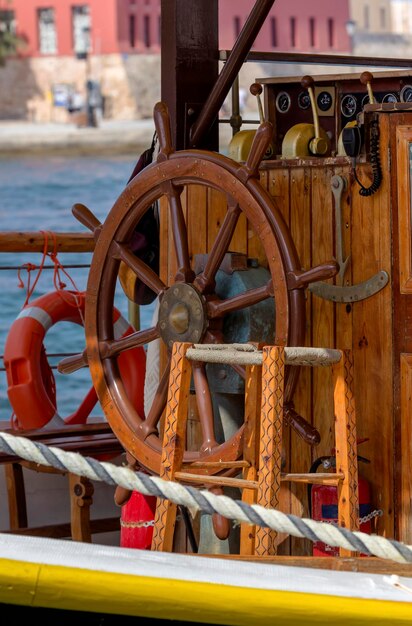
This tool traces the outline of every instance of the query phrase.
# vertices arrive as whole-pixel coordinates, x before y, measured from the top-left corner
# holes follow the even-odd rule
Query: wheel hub
[[[168,347],[172,347],[174,341],[182,342],[186,341],[195,343],[200,341],[206,329],[207,323],[207,318],[204,300],[196,289],[191,285],[184,283],[178,283],[169,288],[164,294],[159,307],[158,329],[161,337]]]

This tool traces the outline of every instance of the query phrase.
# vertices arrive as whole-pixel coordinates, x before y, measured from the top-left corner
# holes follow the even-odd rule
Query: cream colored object
[[[289,129],[284,138],[282,144],[282,158],[303,158],[317,155],[322,156],[327,156],[330,152],[330,140],[326,132],[320,127],[318,139],[316,137],[314,124],[301,123],[295,125]],[[321,145],[318,145],[316,154],[311,149],[316,138],[318,142],[321,140]]]
[[[249,154],[252,143],[255,136],[256,132],[255,130],[243,130],[236,133],[231,140],[229,144],[228,151],[228,156],[234,160],[238,162],[245,162]]]
[[[228,156],[238,162],[246,162],[251,148],[256,131],[254,130],[244,130],[236,133],[233,137],[229,144],[228,151]],[[269,159],[273,157],[273,147],[271,144],[264,155],[264,159]]]

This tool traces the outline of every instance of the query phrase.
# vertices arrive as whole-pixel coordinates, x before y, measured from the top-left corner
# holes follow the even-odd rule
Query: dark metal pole
[[[257,0],[221,72],[196,121],[192,126],[190,132],[190,144],[199,148],[199,143],[212,125],[215,120],[222,105],[251,48],[251,47],[276,0]]]

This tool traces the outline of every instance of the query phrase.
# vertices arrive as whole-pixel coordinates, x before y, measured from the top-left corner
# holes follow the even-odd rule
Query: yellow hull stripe
[[[330,624],[334,626],[345,626],[352,624],[389,625],[412,624],[412,603],[331,596],[298,592],[266,590],[208,583],[111,573],[63,566],[39,564],[5,559],[0,559],[0,603],[48,608],[76,610],[153,618],[239,626],[288,626]]]

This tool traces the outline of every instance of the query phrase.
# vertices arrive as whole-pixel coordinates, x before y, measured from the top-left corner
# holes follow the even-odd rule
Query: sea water
[[[108,157],[64,157],[44,155],[20,158],[0,158],[0,231],[21,231],[88,232],[72,215],[71,209],[74,203],[84,203],[101,222],[105,220],[118,196],[124,188],[137,160],[137,156],[127,155]],[[40,265],[42,253],[0,253],[0,260],[0,421],[10,420],[12,411],[7,394],[7,382],[3,359],[5,341],[11,325],[18,315],[26,300],[29,274],[23,267],[27,264]],[[85,336],[83,327],[67,322],[59,322],[46,333],[45,345],[55,379],[57,391],[57,411],[63,418],[75,410],[91,386],[91,379],[88,369],[84,368],[70,375],[60,375],[56,368],[61,356],[50,356],[82,352],[85,347]],[[92,255],[88,253],[76,254],[59,253],[58,257],[79,290],[85,290]],[[30,301],[46,293],[54,291],[52,263],[48,257],[45,264],[47,268],[42,271]],[[147,327],[151,321],[154,305],[140,307],[140,323],[142,328]],[[128,316],[127,298],[123,297],[114,303],[124,316]],[[67,277],[61,274],[67,289],[73,289],[73,285]],[[31,286],[38,273],[33,270],[30,274]],[[98,404],[91,415],[102,415]],[[70,265],[85,265],[86,267],[69,268]]]

